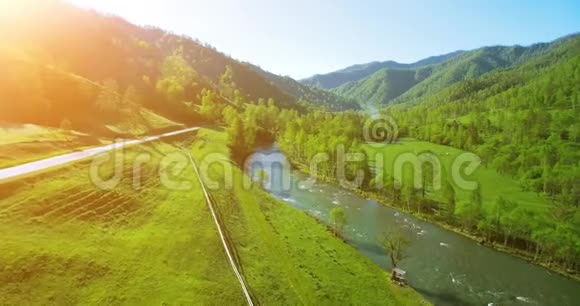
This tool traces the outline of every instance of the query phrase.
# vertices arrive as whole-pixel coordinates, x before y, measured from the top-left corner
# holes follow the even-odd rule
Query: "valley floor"
[[[0,252],[0,295],[4,304],[216,304],[244,304],[242,292],[228,263],[196,177],[191,167],[169,174],[174,180],[189,182],[191,188],[184,190],[168,190],[159,178],[162,157],[179,151],[181,146],[191,146],[194,158],[198,161],[211,153],[227,153],[224,133],[202,129],[195,138],[171,143],[159,141],[125,150],[122,181],[112,190],[100,190],[89,178],[90,160],[40,174],[0,184],[0,227],[3,234],[3,241]],[[424,303],[422,298],[411,289],[399,288],[391,283],[388,274],[331,234],[326,228],[307,215],[273,199],[258,187],[247,190],[235,183],[233,188],[212,191],[222,220],[236,249],[236,255],[251,292],[260,304],[354,304],[411,305]],[[141,180],[134,181],[133,161],[144,154],[152,159],[143,165]],[[106,163],[98,170],[102,177],[113,177],[113,163]],[[222,167],[216,164],[209,167],[209,174],[213,179],[223,177]],[[234,181],[239,183],[243,175],[239,168],[233,167]]]

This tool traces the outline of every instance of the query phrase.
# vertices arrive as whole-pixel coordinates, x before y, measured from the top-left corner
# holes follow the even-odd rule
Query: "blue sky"
[[[317,73],[325,73],[351,65],[378,60],[393,60],[401,62],[412,62],[427,57],[461,49],[466,50],[488,45],[530,44],[536,42],[549,41],[564,35],[580,31],[580,1],[485,0],[422,0],[389,1],[303,0],[284,1],[278,0],[192,0],[135,1],[125,0],[68,0],[74,4],[121,16],[134,23],[142,25],[154,25],[173,32],[197,38],[214,46],[219,50],[237,59],[251,62],[277,74],[288,75],[298,79]]]

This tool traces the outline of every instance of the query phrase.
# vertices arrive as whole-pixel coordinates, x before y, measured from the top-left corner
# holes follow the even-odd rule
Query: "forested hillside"
[[[297,97],[304,103],[310,104],[337,111],[353,109],[361,109],[356,99],[350,99],[316,87],[302,84],[289,77],[279,76],[264,70],[254,65],[246,64],[252,69],[271,82],[271,84],[292,96]]]
[[[380,105],[385,105],[405,92],[420,81],[416,79],[416,71],[409,69],[395,69],[385,68],[365,79],[344,84],[332,90],[336,94],[360,101],[362,104],[375,106]]]
[[[545,200],[546,206],[531,205],[528,201],[506,200],[507,195],[499,196],[483,206],[473,201],[466,202],[464,207],[455,211],[456,221],[470,231],[477,232],[489,239],[497,239],[506,244],[511,243],[534,253],[535,258],[548,264],[559,264],[565,269],[577,270],[580,253],[580,222],[578,205],[580,201],[580,130],[578,119],[580,115],[580,36],[575,35],[559,42],[547,49],[540,46],[541,54],[514,68],[493,72],[478,78],[463,81],[435,94],[410,103],[391,106],[384,111],[399,123],[399,136],[415,138],[475,152],[482,159],[484,166],[519,181],[520,189],[535,193],[540,198]],[[521,58],[527,53],[523,52],[515,58]]]
[[[355,65],[333,72],[326,74],[319,74],[306,79],[301,80],[302,83],[307,85],[314,86],[325,89],[330,89],[338,87],[346,83],[360,80],[368,77],[378,71],[386,68],[397,69],[412,69],[426,66],[439,64],[447,61],[457,56],[461,55],[464,51],[457,51],[439,56],[434,56],[409,64],[399,63],[394,61],[376,62]]]
[[[428,97],[460,81],[474,79],[489,72],[521,65],[556,48],[571,37],[566,37],[550,43],[541,43],[526,47],[518,46],[505,47],[501,46],[485,47],[470,51],[454,53],[431,60],[426,60],[410,65],[404,66],[400,65],[381,69],[356,81],[351,81],[331,90],[336,93],[364,104],[369,103],[375,107],[384,106],[391,103],[417,102],[423,97]],[[353,71],[360,71],[366,66],[357,66]]]
[[[437,91],[462,80],[473,79],[493,70],[511,67],[523,63],[527,60],[532,58],[545,52],[555,45],[559,44],[559,41],[552,43],[541,43],[526,47],[519,46],[507,47],[502,46],[486,47],[467,52],[443,64],[424,68],[417,69],[417,74],[421,76],[425,79],[402,95],[395,103],[414,100],[424,96],[436,93]]]
[[[560,193],[570,196],[575,194],[563,189],[576,187],[562,183],[550,184],[549,180],[559,178],[564,179],[567,175],[551,175],[554,166],[562,171],[569,170],[577,171],[577,145],[580,140],[580,131],[577,120],[580,97],[580,36],[567,40],[554,49],[526,64],[516,68],[495,72],[474,80],[466,80],[423,100],[416,107],[410,104],[396,105],[384,110],[397,118],[402,127],[400,131],[402,136],[411,136],[437,143],[449,145],[478,152],[486,162],[507,174],[521,176],[525,186],[536,192],[543,192],[553,196]],[[579,203],[577,197],[572,203]]]
[[[230,58],[211,47],[188,37],[176,35],[156,28],[135,26],[119,18],[77,8],[60,1],[23,1],[22,3],[4,6],[0,27],[3,39],[0,50],[0,60],[4,68],[12,73],[2,75],[0,95],[3,101],[0,120],[17,123],[33,123],[57,127],[64,121],[71,122],[74,129],[95,132],[106,132],[122,130],[146,131],[159,122],[172,122],[161,126],[173,126],[176,122],[190,124],[213,119],[225,105],[243,105],[247,103],[256,103],[261,99],[273,99],[278,106],[303,109],[301,100],[323,104],[316,107],[334,107],[334,95],[320,90],[307,90],[303,92],[294,89],[280,88],[246,65]]]

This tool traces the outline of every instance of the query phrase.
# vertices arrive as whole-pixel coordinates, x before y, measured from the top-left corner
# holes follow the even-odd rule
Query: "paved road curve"
[[[130,140],[126,140],[107,145],[97,147],[75,152],[65,154],[45,159],[11,167],[3,169],[0,169],[0,182],[13,178],[24,175],[51,168],[60,166],[95,156],[101,153],[120,148],[143,143],[152,141],[167,137],[178,135],[198,130],[199,126],[166,133],[154,136],[150,136],[139,139]]]

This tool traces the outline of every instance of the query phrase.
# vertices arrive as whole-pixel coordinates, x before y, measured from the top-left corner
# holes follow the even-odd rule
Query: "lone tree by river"
[[[384,231],[379,241],[380,245],[390,258],[393,268],[397,267],[400,261],[407,257],[406,250],[410,242],[401,229],[396,224],[392,224]]]

